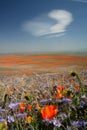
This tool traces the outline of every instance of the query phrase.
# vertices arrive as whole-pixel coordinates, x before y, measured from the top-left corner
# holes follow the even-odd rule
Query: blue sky
[[[0,53],[11,53],[18,52],[16,53],[29,52],[56,52],[76,50],[79,50],[87,48],[87,0],[0,0]]]

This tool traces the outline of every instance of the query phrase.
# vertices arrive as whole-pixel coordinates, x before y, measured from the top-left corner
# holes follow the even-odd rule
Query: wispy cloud
[[[56,35],[57,37],[57,34],[61,36],[61,33],[65,34],[64,33],[66,32],[66,28],[70,25],[73,20],[72,15],[71,13],[65,10],[53,10],[47,14],[47,16],[46,20],[45,18],[43,22],[42,20],[43,18],[42,16],[39,18],[31,20],[33,21],[28,21],[23,24],[22,26],[23,30],[28,32],[35,36],[45,36],[49,35],[53,36],[51,35],[55,36]],[[50,20],[48,22],[47,18]],[[53,20],[55,23],[52,23]]]
[[[71,0],[73,1],[80,2],[87,3],[87,0]]]
[[[50,33],[50,35],[46,35],[47,38],[60,37],[65,35],[67,33],[58,33],[56,34],[57,33],[51,35]]]

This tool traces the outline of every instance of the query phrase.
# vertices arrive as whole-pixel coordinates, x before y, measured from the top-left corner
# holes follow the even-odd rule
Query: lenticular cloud
[[[50,28],[51,32],[49,33],[56,33],[65,32],[66,31],[66,27],[71,23],[73,19],[72,18],[72,14],[70,12],[62,10],[54,10],[48,14],[49,17],[55,19],[57,23]]]
[[[38,19],[34,19],[31,21],[24,22],[26,23],[23,25],[23,30],[28,32],[35,36],[41,36],[54,35],[62,33],[64,33],[69,25],[70,25],[73,20],[72,14],[69,12],[65,10],[53,10],[47,14],[48,19],[50,19],[48,23],[48,20],[46,19],[43,21],[42,22],[43,17],[41,17]],[[53,25],[52,22],[54,19],[55,23]]]

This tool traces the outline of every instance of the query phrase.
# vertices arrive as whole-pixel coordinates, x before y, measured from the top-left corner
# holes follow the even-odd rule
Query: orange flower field
[[[66,56],[62,55],[3,55],[1,56],[0,57],[0,74],[10,75],[17,73],[22,74],[26,73],[25,74],[29,75],[37,73],[54,73],[58,71],[62,72],[60,71],[63,71],[61,70],[66,71],[69,67],[73,69],[75,68],[76,69],[82,68],[81,69],[85,68],[83,69],[87,68],[87,56],[72,56],[64,55]]]

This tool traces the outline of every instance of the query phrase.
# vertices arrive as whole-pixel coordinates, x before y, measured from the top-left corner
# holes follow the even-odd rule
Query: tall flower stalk
[[[81,90],[82,94],[84,94],[84,90],[81,79],[80,78],[80,77],[77,72],[73,71],[69,74],[74,77],[75,75],[78,81],[79,85],[79,86]]]

